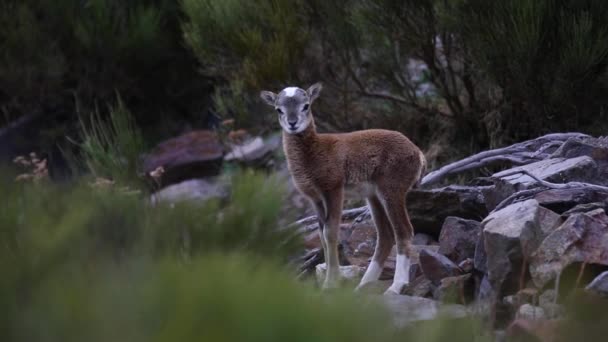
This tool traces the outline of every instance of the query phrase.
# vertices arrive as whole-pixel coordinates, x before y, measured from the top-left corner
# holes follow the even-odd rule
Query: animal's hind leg
[[[378,280],[381,274],[385,262],[391,251],[394,241],[394,236],[392,227],[382,204],[375,194],[367,199],[368,205],[371,211],[372,217],[376,227],[377,236],[377,240],[374,253],[371,261],[361,281],[356,290],[358,290],[366,284]]]
[[[394,232],[397,251],[396,268],[393,283],[386,292],[399,294],[405,285],[409,283],[410,256],[411,250],[411,240],[413,233],[413,229],[407,213],[405,198],[406,191],[396,191],[393,189],[388,189],[378,194],[386,211]]]

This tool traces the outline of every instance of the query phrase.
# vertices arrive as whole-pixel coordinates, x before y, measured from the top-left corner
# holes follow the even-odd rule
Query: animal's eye
[[[309,104],[305,104],[302,109],[302,111],[307,111],[309,107]]]
[[[283,114],[283,110],[282,112],[281,108],[276,108],[276,110],[279,114]]]

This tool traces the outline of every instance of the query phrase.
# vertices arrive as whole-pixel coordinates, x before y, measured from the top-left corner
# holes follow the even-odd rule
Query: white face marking
[[[291,97],[295,96],[296,92],[296,90],[299,88],[297,87],[288,87],[284,89],[285,93],[285,96],[290,97]]]

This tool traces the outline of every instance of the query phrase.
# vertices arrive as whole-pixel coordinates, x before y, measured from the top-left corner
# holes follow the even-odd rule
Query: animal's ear
[[[277,94],[274,93],[269,91],[261,91],[260,96],[267,104],[271,106],[275,106],[275,102],[277,97]]]
[[[319,82],[314,84],[307,89],[307,92],[311,102],[315,100],[319,95],[323,87],[321,83]]]

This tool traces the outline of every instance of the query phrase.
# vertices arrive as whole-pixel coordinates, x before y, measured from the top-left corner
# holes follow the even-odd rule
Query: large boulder
[[[608,266],[608,217],[602,208],[594,211],[582,214],[575,214],[569,217],[561,226],[546,237],[534,255],[530,264],[530,273],[534,282],[538,287],[542,287],[554,279],[569,265],[576,263],[596,264]]]
[[[160,181],[161,186],[177,183],[189,179],[200,178],[218,175],[222,165],[224,152],[224,148],[218,138],[216,133],[208,130],[196,130],[165,141],[157,145],[149,154],[144,157],[143,166],[143,170],[146,176],[161,167],[164,169]]]
[[[484,247],[487,258],[486,264],[488,277],[490,283],[498,294],[504,289],[512,289],[517,286],[522,265],[524,260],[528,261],[546,236],[559,226],[561,219],[559,215],[545,208],[541,207],[535,199],[525,201],[513,204],[491,214],[482,223],[483,231]]]
[[[439,253],[443,254],[455,262],[459,263],[469,258],[473,258],[475,253],[475,248],[481,234],[481,226],[480,222],[472,220],[468,220],[456,217],[447,217],[443,224],[439,239]]]
[[[596,162],[590,156],[582,156],[574,158],[552,158],[521,166],[496,173],[491,177],[503,179],[517,187],[520,190],[529,188],[534,186],[538,183],[534,179],[527,175],[519,173],[513,174],[514,171],[524,170],[540,179],[552,182],[561,183],[573,181],[597,183],[598,179],[598,168]]]
[[[407,207],[410,219],[416,232],[424,233],[433,236],[436,240],[439,236],[445,219],[450,216],[459,217],[465,219],[480,220],[489,213],[485,205],[481,187],[455,186],[448,187],[430,190],[413,190],[408,193],[407,200]]]

